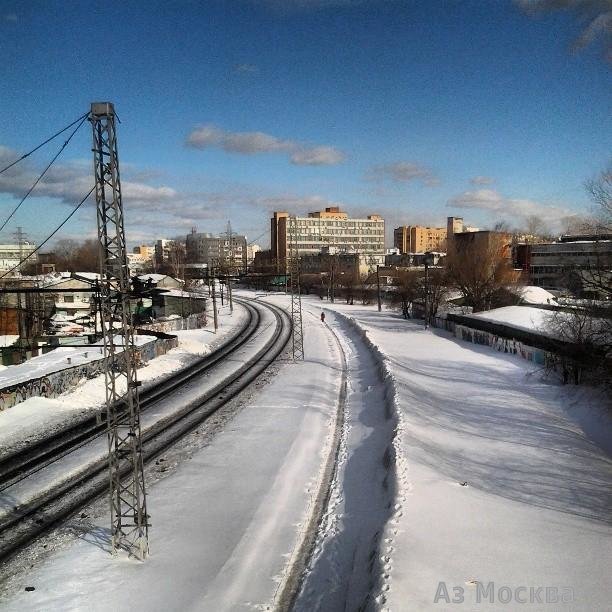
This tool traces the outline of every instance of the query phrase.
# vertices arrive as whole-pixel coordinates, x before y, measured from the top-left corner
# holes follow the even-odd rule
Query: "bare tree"
[[[440,306],[448,294],[449,288],[449,280],[447,268],[436,267],[429,269],[427,285],[425,288],[425,294],[428,300],[428,313],[430,318],[435,317]]]
[[[551,233],[544,220],[538,215],[530,215],[525,218],[524,232],[526,235],[527,242],[536,242],[539,240],[550,237]]]
[[[375,273],[373,274],[369,274],[361,275],[359,282],[358,288],[360,296],[361,301],[363,305],[368,305],[374,300],[376,292],[376,277]]]
[[[551,313],[547,318],[545,325],[547,333],[553,338],[552,343],[557,345],[549,361],[552,368],[561,375],[564,383],[571,381],[578,384],[586,378],[590,383],[612,385],[612,317],[610,317],[610,308],[600,302],[590,302],[585,301],[565,310]]]
[[[587,268],[576,266],[567,269],[568,279],[575,281],[576,290],[579,294],[589,296],[593,299],[576,301],[563,312],[556,313],[550,317],[547,323],[547,329],[552,336],[570,345],[571,350],[560,350],[556,365],[562,370],[564,382],[571,375],[575,383],[579,382],[586,371],[592,381],[612,386],[612,254],[606,240],[600,241],[595,240],[592,249],[593,257]],[[612,166],[610,166],[595,179],[586,182],[585,187],[594,204],[593,216],[590,223],[586,228],[592,233],[599,235],[612,231]]]
[[[396,288],[393,294],[393,302],[401,307],[402,315],[407,319],[410,315],[410,310],[413,302],[419,297],[420,293],[421,278],[422,274],[420,272],[412,270],[403,270],[399,271],[394,283]]]
[[[600,173],[598,177],[590,180],[585,183],[585,187],[595,206],[594,215],[597,229],[601,232],[612,232],[612,163],[610,163],[606,169]]]
[[[178,279],[184,279],[185,261],[185,245],[180,240],[176,239],[171,241],[168,246],[168,256],[166,261],[158,267],[158,272],[169,275]]]
[[[94,239],[88,239],[81,242],[71,239],[63,239],[57,242],[54,250],[56,269],[57,271],[80,272],[95,272],[99,271],[98,255],[98,242]]]
[[[346,303],[351,305],[354,303],[354,299],[358,282],[357,277],[353,274],[347,273],[341,274],[340,283],[340,287],[346,301]]]
[[[449,283],[458,289],[463,294],[466,305],[471,306],[474,312],[485,310],[510,303],[516,303],[516,296],[513,290],[517,282],[517,277],[513,270],[510,255],[510,237],[504,233],[477,233],[460,241],[455,239],[448,244],[446,262]]]

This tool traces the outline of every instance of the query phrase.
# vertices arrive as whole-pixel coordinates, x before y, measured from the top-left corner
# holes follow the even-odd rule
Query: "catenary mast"
[[[93,131],[93,147],[98,236],[99,240],[101,321],[104,345],[107,424],[109,456],[111,523],[113,550],[123,549],[142,560],[148,553],[148,523],[141,440],[138,382],[135,364],[134,337],[130,309],[130,280],[127,260],[115,122],[116,116],[113,104],[109,102],[91,104],[91,120]]]

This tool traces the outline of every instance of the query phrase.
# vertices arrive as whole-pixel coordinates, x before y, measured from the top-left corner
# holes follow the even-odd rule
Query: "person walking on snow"
[[[321,322],[325,323],[325,313],[323,312],[321,312]]]

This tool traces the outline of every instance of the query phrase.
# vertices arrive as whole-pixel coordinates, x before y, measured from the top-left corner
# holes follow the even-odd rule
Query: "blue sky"
[[[520,226],[528,215],[540,215],[557,231],[559,218],[587,212],[589,205],[582,183],[604,169],[611,157],[610,23],[609,2],[568,0],[568,10],[547,10],[554,0],[481,1],[341,0],[236,0],[196,2],[31,2],[0,0],[0,28],[2,115],[0,122],[0,161],[10,161],[83,113],[97,100],[113,101],[121,121],[118,130],[128,241],[133,243],[184,234],[193,226],[200,231],[222,232],[230,219],[234,230],[267,244],[270,212],[283,209],[299,214],[337,204],[354,216],[377,213],[386,218],[388,235],[396,224],[443,224],[448,215],[463,216],[468,223],[486,228],[501,219]],[[5,242],[19,224],[34,241],[42,241],[92,185],[90,125],[85,124],[36,190],[0,235]],[[59,139],[0,177],[0,216],[4,219],[62,143]],[[95,214],[91,204],[76,215],[60,236],[76,238],[95,235]],[[579,51],[571,49],[580,39],[585,43]]]

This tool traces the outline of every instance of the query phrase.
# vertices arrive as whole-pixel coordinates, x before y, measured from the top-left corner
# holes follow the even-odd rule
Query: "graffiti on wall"
[[[516,340],[503,337],[487,332],[473,329],[468,327],[456,324],[455,329],[455,336],[463,340],[482,345],[488,346],[499,352],[509,353],[520,356],[524,359],[540,365],[544,365],[546,361],[546,351],[528,346]]]
[[[517,355],[526,360],[531,361],[539,365],[544,365],[547,361],[547,352],[543,350],[526,345],[517,340],[496,335],[489,332],[478,330],[438,317],[433,320],[433,325],[451,332],[459,339],[476,344],[488,346],[499,352]]]
[[[0,411],[9,408],[32,397],[39,397],[54,398],[76,387],[82,380],[93,378],[104,372],[104,359],[99,359],[90,362],[63,369],[56,372],[50,373],[43,377],[25,381],[0,390]],[[157,339],[136,347],[135,352],[137,367],[141,367],[151,360],[166,353],[171,349],[178,346],[178,338]]]

